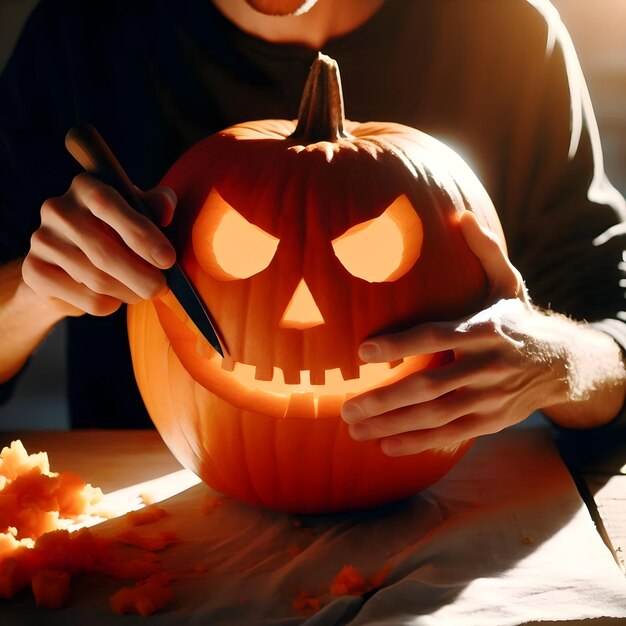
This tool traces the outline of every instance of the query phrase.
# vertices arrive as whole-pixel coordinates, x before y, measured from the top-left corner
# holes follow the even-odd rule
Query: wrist
[[[557,425],[567,428],[591,428],[603,425],[611,421],[622,409],[626,395],[626,370],[622,350],[612,337],[583,323],[575,322],[562,316],[554,316],[558,325],[558,354],[555,372],[560,371],[564,381],[563,396],[559,399],[542,408],[545,414]]]
[[[0,382],[4,382],[14,376],[23,366],[29,356],[56,323],[66,315],[65,310],[56,303],[43,300],[22,279],[22,260],[17,260],[0,267]]]

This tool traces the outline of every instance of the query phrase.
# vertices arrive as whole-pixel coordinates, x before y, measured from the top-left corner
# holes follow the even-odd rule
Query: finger
[[[154,213],[160,225],[164,227],[170,224],[173,217],[175,208],[177,203],[177,197],[175,193],[170,187],[160,186],[145,192],[138,189],[137,190]]]
[[[358,356],[365,362],[388,362],[419,354],[432,354],[456,349],[476,341],[476,337],[464,331],[458,321],[424,323],[401,332],[378,336],[368,339],[359,346]]]
[[[355,423],[376,415],[381,415],[400,408],[428,402],[470,384],[482,371],[480,366],[484,358],[480,355],[474,359],[466,357],[435,368],[418,371],[403,378],[398,381],[351,398],[344,403],[341,410],[341,416],[347,423]]]
[[[127,303],[137,303],[143,298],[110,275],[100,270],[93,265],[83,251],[43,226],[35,232],[31,239],[31,250],[29,255],[34,255],[46,263],[59,266],[76,282],[84,285],[95,293],[109,296]]]
[[[428,450],[439,449],[458,445],[463,442],[480,436],[499,432],[504,427],[501,423],[499,413],[486,415],[482,414],[468,414],[441,427],[397,435],[383,439],[380,443],[382,452],[389,456],[402,456],[419,453]]]
[[[81,311],[96,316],[106,316],[116,311],[122,305],[121,301],[110,296],[95,293],[83,285],[76,282],[61,268],[32,257],[28,255],[23,264],[22,270],[25,283],[41,297],[60,300]]]
[[[510,262],[497,236],[491,231],[481,225],[475,215],[470,211],[466,211],[460,215],[459,223],[460,229],[470,249],[479,259],[486,274],[489,286],[489,293],[490,303],[503,299],[523,296],[525,292],[523,281],[520,274]]]
[[[503,397],[499,394],[486,394],[480,391],[469,389],[463,389],[431,401],[396,410],[386,414],[370,418],[349,426],[349,432],[353,439],[358,440],[379,439],[401,434],[440,428],[468,414],[492,412],[502,407]]]
[[[90,211],[64,199],[51,199],[46,201],[42,207],[42,227],[56,233],[62,233],[64,238],[83,251],[90,263],[103,272],[111,276],[144,299],[150,299],[161,293],[165,286],[165,279],[162,272],[132,252],[121,240],[113,229],[93,215]]]
[[[79,200],[91,213],[114,229],[127,246],[136,254],[156,267],[163,268],[171,267],[175,260],[175,252],[171,244],[157,226],[149,219],[131,208],[116,190],[102,183],[93,177],[86,174],[81,174],[74,179],[72,186]]]

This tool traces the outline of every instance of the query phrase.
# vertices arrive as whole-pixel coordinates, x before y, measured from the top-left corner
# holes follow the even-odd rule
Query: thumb
[[[491,304],[501,299],[518,298],[528,303],[529,300],[521,274],[510,262],[496,234],[481,225],[475,215],[470,211],[466,211],[460,215],[459,224],[460,229],[470,250],[478,257],[486,274],[489,286],[489,299]]]
[[[142,192],[144,199],[149,205],[154,212],[160,225],[164,227],[168,225],[172,220],[177,202],[177,197],[175,193],[171,188],[163,186],[157,186],[146,192]]]

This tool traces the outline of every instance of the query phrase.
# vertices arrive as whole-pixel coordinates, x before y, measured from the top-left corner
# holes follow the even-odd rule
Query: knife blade
[[[100,134],[92,125],[82,123],[74,126],[68,131],[65,140],[66,148],[84,169],[104,183],[114,188],[132,208],[149,219],[158,226],[158,222],[133,185],[125,171]],[[177,261],[171,268],[164,270],[168,286],[196,327],[219,354],[223,357],[225,349],[224,341],[218,334],[216,327],[206,307],[180,265]]]

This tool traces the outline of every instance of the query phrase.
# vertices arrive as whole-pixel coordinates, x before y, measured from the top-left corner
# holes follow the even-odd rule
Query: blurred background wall
[[[607,171],[613,183],[626,194],[626,0],[553,0],[572,36],[585,73],[597,116],[603,143]],[[19,382],[15,395],[8,405],[0,406],[0,430],[35,428],[61,429],[67,427],[67,408],[64,392],[64,328],[62,323],[48,338],[33,357],[27,370]],[[0,0],[0,69],[4,66],[22,27],[37,0]]]

